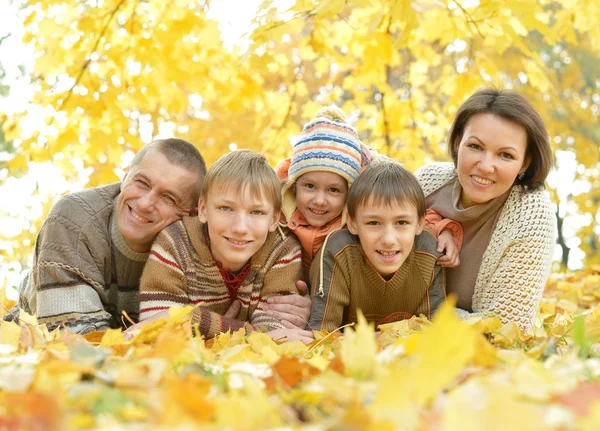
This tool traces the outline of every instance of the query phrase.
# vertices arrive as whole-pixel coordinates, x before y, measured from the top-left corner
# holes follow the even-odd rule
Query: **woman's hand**
[[[295,329],[304,329],[307,325],[311,310],[312,302],[308,293],[308,288],[305,282],[299,280],[295,284],[301,294],[284,295],[274,296],[267,298],[267,305],[264,311],[269,315],[278,319],[286,328]]]
[[[308,344],[315,340],[312,331],[295,328],[292,329],[284,328],[268,331],[265,335],[269,335],[274,341],[281,342],[289,342],[298,340],[303,342],[304,344]]]
[[[437,262],[438,266],[452,268],[459,266],[460,262],[459,251],[454,241],[452,234],[449,231],[445,230],[439,234],[438,239],[438,245],[437,252],[445,254],[438,258]]]

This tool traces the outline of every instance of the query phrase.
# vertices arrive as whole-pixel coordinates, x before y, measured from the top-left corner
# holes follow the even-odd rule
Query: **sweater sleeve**
[[[528,215],[518,214],[520,227],[507,247],[499,258],[500,259],[487,284],[483,285],[480,293],[473,297],[473,314],[457,308],[458,315],[462,318],[478,315],[499,317],[503,323],[514,322],[527,334],[532,330],[532,325],[551,267],[555,243],[555,219],[549,199],[545,199],[540,202],[523,204],[526,208]],[[486,264],[485,260],[482,265]]]
[[[345,308],[349,306],[350,300],[350,280],[336,261],[336,256],[340,249],[339,241],[330,241],[320,250],[312,264],[310,272],[310,277],[312,289],[311,296],[313,302],[308,329],[334,331],[342,325]],[[332,239],[337,239],[341,236],[347,236],[345,230],[340,233],[336,233]]]
[[[297,280],[303,280],[302,253],[300,244],[294,235],[290,233],[277,243],[273,254],[268,261],[263,283],[259,293],[259,300],[257,306],[250,316],[250,324],[255,328],[259,328],[262,332],[267,332],[274,329],[283,328],[281,322],[276,318],[267,314],[263,307],[266,303],[266,299],[271,296],[280,295],[295,294],[299,292],[295,284]],[[276,236],[281,233],[275,232]]]
[[[172,225],[160,232],[153,243],[148,260],[143,271],[140,282],[140,320],[144,320],[159,312],[166,310],[173,306],[182,306],[190,304],[187,288],[187,281],[184,270],[185,265],[181,256],[173,245],[178,242],[174,238],[180,233],[176,231],[176,226]]]
[[[430,308],[430,316],[428,316],[430,320],[435,314],[438,308],[439,308],[446,298],[446,286],[445,273],[445,269],[436,264],[434,266],[434,270],[433,279],[429,287],[428,292]]]
[[[463,241],[463,229],[460,223],[451,219],[444,218],[438,213],[431,209],[427,209],[425,216],[425,224],[433,233],[436,238],[445,230],[449,231],[452,235],[455,243],[459,251],[461,250]]]
[[[69,216],[75,209],[71,200],[62,198],[52,209],[41,230],[36,241],[33,266],[20,290],[19,306],[29,312],[37,315],[39,323],[46,324],[50,331],[58,327],[67,327],[71,332],[82,333],[109,329],[112,318],[111,314],[105,310],[101,296],[104,288],[103,264],[105,263],[102,253],[110,248],[94,221],[80,224],[79,216],[85,218],[86,213]],[[111,207],[107,207],[106,211],[111,211]]]

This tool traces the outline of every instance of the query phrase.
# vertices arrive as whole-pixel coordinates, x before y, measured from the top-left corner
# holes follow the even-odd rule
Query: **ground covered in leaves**
[[[535,326],[535,336],[524,337],[514,325],[502,325],[495,319],[459,321],[449,305],[438,311],[433,323],[417,318],[380,327],[382,335],[376,340],[373,329],[362,322],[340,336],[320,332],[309,347],[299,342],[277,344],[262,333],[223,335],[207,342],[191,334],[185,310],[143,328],[131,341],[125,341],[120,331],[82,335],[48,331],[29,315],[21,319],[21,325],[3,322],[0,328],[0,430],[127,429],[198,429],[257,429],[488,430],[600,430],[600,267],[572,275],[554,277],[548,284]]]

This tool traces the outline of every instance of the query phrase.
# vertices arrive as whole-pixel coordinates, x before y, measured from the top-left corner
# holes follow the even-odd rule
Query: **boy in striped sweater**
[[[300,244],[294,236],[278,227],[281,199],[280,182],[264,156],[250,150],[239,150],[223,156],[208,171],[198,205],[198,217],[185,217],[162,231],[155,240],[140,282],[140,320],[153,320],[166,314],[171,306],[194,305],[192,323],[198,326],[201,334],[208,338],[223,332],[245,328],[247,332],[257,330],[270,333],[274,338],[294,338],[309,341],[312,333],[298,329],[284,330],[281,322],[264,311],[267,296],[298,293],[295,282],[303,278]],[[225,315],[231,304],[237,300],[242,306],[237,318]]]

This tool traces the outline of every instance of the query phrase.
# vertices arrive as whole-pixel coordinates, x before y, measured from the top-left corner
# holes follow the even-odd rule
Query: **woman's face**
[[[458,145],[457,171],[459,180],[462,188],[461,202],[464,208],[485,203],[504,194],[514,183],[518,175],[526,170],[530,161],[526,155],[527,145],[527,135],[525,129],[519,124],[495,115],[486,113],[473,116],[466,124],[463,135]]]

